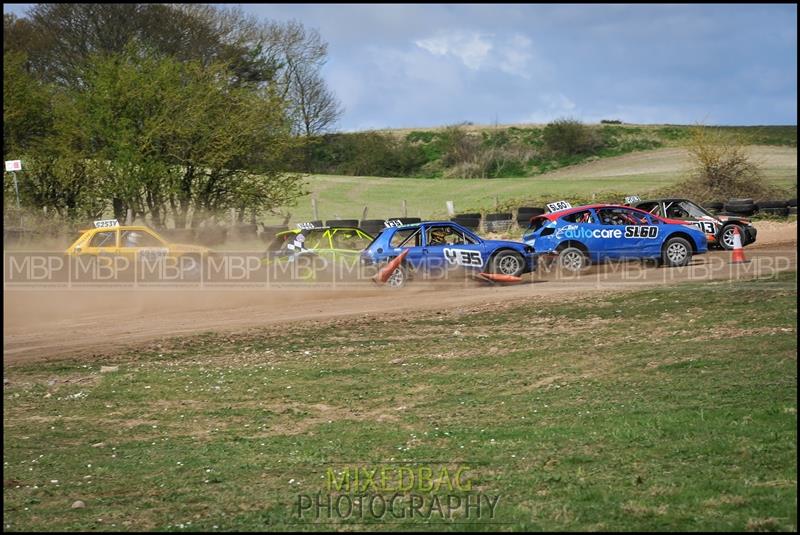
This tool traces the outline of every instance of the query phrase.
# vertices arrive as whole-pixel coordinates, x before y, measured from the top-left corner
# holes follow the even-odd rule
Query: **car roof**
[[[145,230],[158,233],[156,231],[146,226],[140,225],[119,225],[112,227],[94,227],[82,230],[80,232],[84,233],[92,231],[105,231],[128,230]]]
[[[463,228],[463,226],[457,223],[452,221],[442,220],[433,220],[429,221],[424,221],[395,226],[396,227],[388,227],[386,228],[405,229],[415,228],[423,225],[440,224],[444,224],[454,226],[458,226]]]
[[[578,206],[559,211],[546,213],[535,217],[543,217],[552,220],[554,220],[564,216],[590,209],[611,208],[624,208],[628,209],[633,208],[639,210],[634,207],[617,204],[598,204],[594,204]]]
[[[642,200],[635,202],[634,206],[645,203],[652,202],[666,202],[685,201],[694,202],[686,198],[678,197],[668,197],[664,198],[661,198]]]
[[[335,230],[356,230],[369,235],[369,233],[359,227],[349,226],[320,226],[322,227],[305,228],[307,229],[299,228],[294,228],[285,230],[277,233],[276,235],[286,234],[291,232],[296,233],[303,231],[322,230],[320,231]]]

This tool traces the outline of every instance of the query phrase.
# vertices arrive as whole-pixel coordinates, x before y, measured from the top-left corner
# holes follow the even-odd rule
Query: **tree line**
[[[148,216],[155,226],[164,226],[170,218],[178,228],[193,227],[218,213],[234,209],[242,220],[291,203],[304,192],[301,175],[285,171],[296,167],[308,140],[331,129],[343,110],[319,73],[327,58],[327,45],[317,31],[308,29],[298,22],[261,21],[234,9],[192,4],[37,4],[22,18],[4,14],[4,159],[23,159],[24,169],[19,181],[20,198],[25,207],[45,208],[69,219],[95,218],[111,208],[118,219],[130,212],[135,216]],[[11,177],[5,173],[6,207],[14,196]]]

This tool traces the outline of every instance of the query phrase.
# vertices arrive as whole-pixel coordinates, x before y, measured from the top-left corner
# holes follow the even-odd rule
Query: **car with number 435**
[[[419,276],[434,278],[445,277],[453,270],[477,273],[483,272],[516,277],[535,270],[536,264],[533,247],[519,242],[500,240],[486,240],[459,224],[449,221],[428,221],[408,225],[387,223],[386,227],[361,254],[362,264],[378,267],[385,264],[407,251],[404,261],[388,281],[389,286],[402,287],[409,279]]]
[[[590,264],[616,260],[655,260],[665,266],[683,266],[689,264],[693,255],[707,253],[707,235],[697,228],[681,221],[665,219],[642,210],[627,206],[601,204],[572,207],[564,201],[552,205],[556,210],[533,218],[523,237],[524,242],[534,248],[537,255],[546,255],[554,258],[562,269],[573,272],[581,271]]]

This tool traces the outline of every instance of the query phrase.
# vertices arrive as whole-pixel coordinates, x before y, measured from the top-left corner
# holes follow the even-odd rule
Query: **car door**
[[[147,229],[139,228],[132,229],[123,229],[120,233],[118,254],[132,260],[152,260],[166,257],[169,251],[165,242]]]
[[[486,260],[487,252],[482,244],[453,225],[443,223],[427,225],[424,234],[423,261],[427,270],[432,274],[459,268],[467,268],[478,269],[482,267]]]
[[[422,245],[422,239],[423,225],[418,227],[400,228],[393,233],[389,241],[389,246],[393,252],[393,257],[401,254],[404,250],[408,250],[405,262],[416,270],[424,267],[425,256]]]
[[[85,248],[81,248],[81,250],[78,254],[110,256],[116,254],[118,249],[118,237],[119,233],[118,229],[96,231],[89,239]]]
[[[648,216],[642,212],[626,207],[605,207],[597,209],[597,215],[600,222],[600,231],[597,236],[602,242],[603,258],[611,260],[620,259],[639,258],[643,256],[643,248],[652,234],[658,235],[658,229],[652,225]]]

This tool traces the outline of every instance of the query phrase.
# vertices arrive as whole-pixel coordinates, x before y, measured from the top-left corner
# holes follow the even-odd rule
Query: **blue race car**
[[[483,272],[509,277],[518,277],[522,274],[535,270],[535,260],[532,247],[519,242],[483,239],[462,226],[450,221],[431,221],[407,225],[387,226],[361,254],[363,265],[377,267],[386,264],[407,250],[406,257],[387,282],[392,287],[403,287],[409,279],[419,275],[429,278],[442,278],[452,271],[460,269],[477,274]]]
[[[534,248],[537,255],[547,254],[556,257],[559,267],[577,273],[592,263],[599,263],[610,260],[654,259],[666,266],[684,266],[690,262],[693,254],[707,253],[707,238],[704,232],[682,221],[666,219],[632,207],[613,205],[592,205],[572,207],[564,203],[568,207],[533,218],[523,237],[523,241]]]

